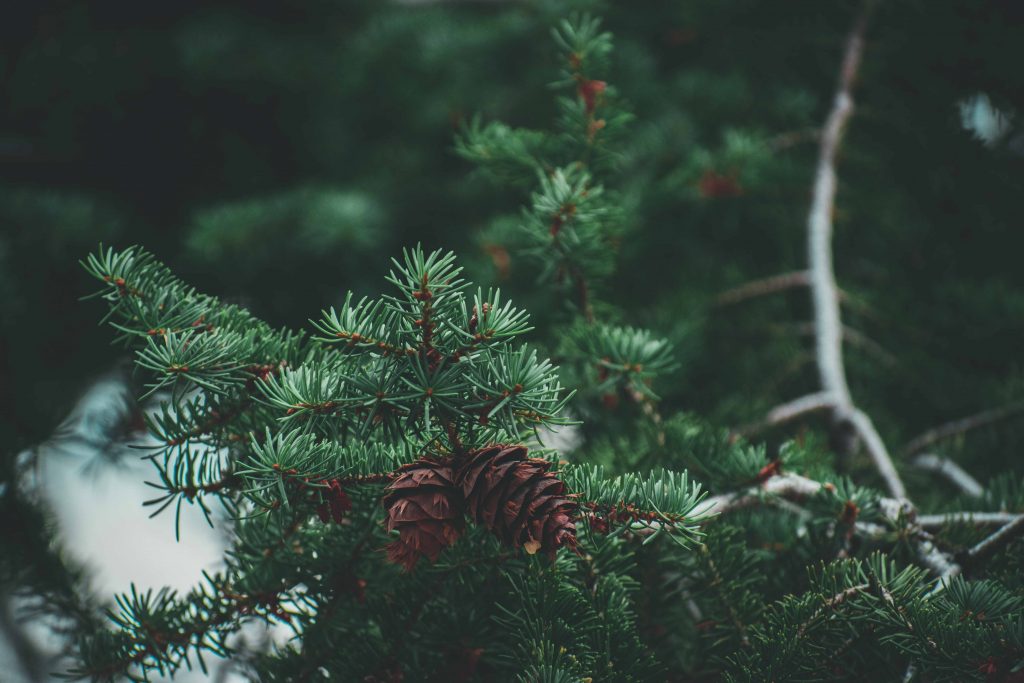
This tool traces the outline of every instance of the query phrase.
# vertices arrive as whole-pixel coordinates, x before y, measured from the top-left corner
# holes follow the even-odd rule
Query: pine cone
[[[466,511],[474,521],[487,527],[504,543],[516,548],[523,547],[530,555],[542,549],[552,557],[561,546],[575,547],[576,535],[573,517],[577,504],[567,495],[565,485],[550,470],[551,465],[547,461],[528,457],[526,447],[519,445],[508,446],[496,445],[473,452],[458,474],[457,481],[465,497]]]
[[[387,546],[388,560],[402,565],[409,572],[420,558],[425,557],[434,562],[443,549],[453,544],[461,534],[464,525],[462,495],[454,483],[454,476],[450,465],[422,459],[399,468],[397,476],[389,486],[383,502],[387,512],[386,528],[389,532],[397,528],[401,537]]]

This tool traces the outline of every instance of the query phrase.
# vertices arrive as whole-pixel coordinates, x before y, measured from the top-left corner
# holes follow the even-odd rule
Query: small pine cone
[[[351,500],[341,486],[337,479],[327,482],[326,488],[313,495],[318,496],[321,502],[317,508],[317,513],[321,521],[325,524],[333,520],[337,524],[344,524],[344,514],[352,510]]]
[[[455,542],[461,534],[464,522],[461,493],[453,482],[454,476],[450,465],[422,459],[399,468],[397,476],[388,487],[383,503],[387,513],[386,527],[389,532],[397,528],[401,537],[387,546],[388,560],[402,565],[409,572],[420,558],[425,557],[432,562],[436,560],[441,551]]]
[[[577,505],[567,494],[564,483],[550,471],[551,464],[545,460],[527,457],[527,447],[519,445],[506,446],[496,445],[473,452],[458,474],[457,481],[465,497],[467,513],[478,523],[487,527],[504,543],[516,548],[523,547],[530,555],[542,550],[552,557],[561,546],[576,547],[574,516]]]

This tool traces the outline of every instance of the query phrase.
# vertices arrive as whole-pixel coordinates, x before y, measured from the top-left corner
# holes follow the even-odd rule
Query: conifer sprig
[[[227,574],[182,598],[168,593],[124,598],[114,622],[119,631],[99,638],[119,638],[117,647],[83,642],[81,675],[142,677],[202,662],[203,652],[222,656],[230,651],[225,639],[247,619],[303,619],[301,611],[282,612],[282,595],[320,570],[287,563],[304,538],[369,521],[370,536],[356,542],[353,553],[384,532],[377,521],[383,493],[388,527],[401,536],[390,555],[411,570],[422,557],[434,561],[462,536],[462,515],[496,535],[503,546],[556,556],[559,547],[577,548],[575,522],[583,510],[591,524],[617,527],[603,547],[623,530],[641,532],[647,543],[663,534],[691,540],[699,533],[699,519],[689,517],[700,500],[700,488],[680,472],[604,479],[600,470],[553,471],[551,461],[529,457],[524,445],[488,446],[528,441],[534,430],[569,422],[562,413],[572,394],[562,388],[557,367],[517,340],[530,329],[527,316],[494,290],[472,292],[452,254],[408,249],[387,278],[399,292],[354,303],[349,295],[341,308],[325,312],[314,337],[272,329],[246,312],[189,289],[146,253],[134,247],[124,252],[104,251],[87,261],[90,272],[101,280],[119,332],[137,351],[137,365],[152,377],[150,394],[159,403],[146,420],[156,444],[149,456],[158,469],[156,511],[196,503],[211,521],[209,500],[217,498],[236,520],[238,537]],[[639,368],[625,367],[622,355],[634,352],[653,369],[666,366],[664,347],[633,331],[623,331],[607,347],[624,372],[648,378]],[[417,490],[422,472],[447,472],[424,487],[444,488],[447,511],[432,509],[438,499]],[[435,518],[449,530],[442,543],[431,535],[426,521]],[[271,592],[256,588],[244,593],[225,587],[239,583],[251,586],[276,585]]]

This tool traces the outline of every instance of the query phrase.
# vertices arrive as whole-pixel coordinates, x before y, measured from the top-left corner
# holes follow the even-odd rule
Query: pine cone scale
[[[385,526],[389,532],[398,530],[399,538],[387,547],[389,559],[411,570],[421,558],[435,561],[442,551],[456,541],[463,531],[464,515],[490,530],[506,545],[533,553],[543,550],[552,557],[562,546],[574,547],[576,542],[574,516],[577,506],[546,460],[528,457],[526,446],[489,446],[470,453],[464,463],[456,471],[450,463],[423,459],[402,467],[389,487],[383,502],[388,514]]]
[[[494,468],[484,476],[482,496],[466,499],[476,511],[477,521],[491,527],[495,524],[499,509],[508,497],[510,487],[521,473],[517,471],[516,463],[504,463]]]
[[[402,565],[407,571],[412,569],[419,559],[426,558],[431,562],[435,561],[442,551],[458,539],[463,529],[463,501],[459,491],[453,484],[454,475],[449,464],[422,459],[401,467],[382,501],[387,513],[386,528],[389,532],[398,530],[399,538],[387,547],[388,560]]]
[[[535,483],[545,484],[547,480],[543,479],[542,473],[537,472],[524,482],[508,499],[506,503],[506,528],[511,538],[519,538],[530,516],[531,503],[537,494],[538,487]]]
[[[553,556],[560,546],[575,547],[575,527],[572,516],[577,505],[566,493],[564,484],[550,470],[552,465],[545,460],[527,457],[527,449],[523,446],[494,447],[476,450],[458,473],[456,479],[465,495],[466,511],[471,518],[490,529],[502,542],[516,548],[523,547],[530,553],[542,550]]]

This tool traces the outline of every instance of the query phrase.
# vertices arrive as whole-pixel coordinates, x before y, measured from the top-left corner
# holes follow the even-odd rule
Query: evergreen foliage
[[[567,423],[560,415],[571,394],[562,389],[555,367],[515,339],[529,329],[526,316],[494,292],[472,294],[451,253],[407,250],[387,278],[398,292],[325,311],[316,337],[272,329],[243,310],[187,287],[144,250],[130,248],[120,252],[102,249],[84,264],[103,287],[99,294],[110,306],[107,320],[135,352],[136,364],[152,377],[148,392],[160,404],[150,430],[164,442],[151,456],[159,474],[158,513],[172,505],[199,504],[208,515],[209,498],[218,498],[233,515],[236,542],[229,553],[228,568],[185,597],[167,591],[118,597],[114,632],[85,634],[79,647],[82,663],[72,674],[106,681],[205,665],[204,656],[230,653],[229,636],[250,618],[285,622],[298,633],[321,626],[332,601],[345,601],[344,616],[331,614],[331,627],[377,632],[381,644],[363,661],[346,663],[345,676],[372,676],[384,666],[444,667],[444,656],[414,634],[435,631],[434,611],[453,618],[480,605],[454,603],[425,591],[460,565],[487,565],[469,583],[501,603],[512,621],[495,621],[493,637],[523,640],[507,660],[496,655],[492,665],[512,673],[527,662],[580,674],[598,663],[609,671],[637,654],[628,648],[621,661],[609,644],[627,637],[645,662],[652,659],[640,643],[623,576],[611,575],[607,588],[575,583],[571,577],[587,575],[576,564],[597,562],[583,551],[565,556],[553,565],[529,557],[541,548],[554,558],[559,546],[577,547],[572,526],[553,542],[546,516],[538,518],[544,532],[525,542],[501,535],[504,549],[471,532],[463,543],[472,546],[452,567],[437,563],[422,568],[397,549],[393,558],[415,575],[406,577],[382,567],[381,493],[388,481],[397,495],[402,473],[425,457],[480,478],[508,467],[479,449],[495,443],[518,442],[539,446],[539,428]],[[603,478],[600,469],[566,464],[560,475],[603,533],[695,538],[698,520],[690,516],[701,500],[699,487],[671,472]],[[414,609],[399,626],[375,613],[381,599]],[[527,519],[556,513],[513,487]],[[418,514],[429,514],[444,484],[415,479],[402,487],[432,487]],[[384,499],[405,543],[424,517],[400,517]],[[583,633],[565,606],[590,610]],[[492,523],[482,506],[471,516],[484,528]],[[303,647],[302,658],[331,657]],[[440,549],[422,551],[433,563]],[[528,556],[514,561],[520,544]],[[311,547],[311,559],[295,557]]]
[[[785,29],[745,3],[684,4],[658,15],[607,8],[622,46],[586,13],[555,23],[559,71],[540,79],[525,67],[507,80],[523,84],[523,110],[509,104],[461,120],[453,150],[481,171],[456,196],[484,207],[468,221],[488,224],[468,244],[461,233],[446,234],[478,281],[502,280],[502,289],[473,286],[453,252],[406,248],[387,274],[384,294],[362,277],[367,264],[411,234],[390,230],[407,209],[436,206],[427,184],[407,183],[400,202],[380,191],[306,184],[256,201],[230,201],[194,214],[185,249],[190,272],[223,270],[244,244],[258,244],[233,293],[267,287],[250,307],[261,313],[294,304],[273,289],[283,263],[312,261],[361,272],[349,293],[301,332],[268,324],[248,308],[198,292],[142,248],[101,249],[85,260],[117,340],[134,355],[155,469],[154,515],[195,505],[232,536],[224,567],[185,593],[128,590],[99,624],[96,609],[75,587],[78,569],[26,540],[26,551],[0,563],[38,610],[69,619],[77,679],[144,680],[234,657],[254,678],[267,681],[1019,681],[1024,672],[1024,480],[1018,464],[995,456],[1019,443],[1019,364],[1013,339],[1021,303],[1014,260],[1002,237],[1014,217],[1020,167],[1013,123],[986,142],[971,138],[953,108],[982,87],[999,107],[1021,107],[1013,76],[991,46],[1001,10],[961,1],[956,7],[926,8],[937,36],[904,40],[926,9],[915,4],[849,2],[805,14],[813,28]],[[866,42],[857,110],[842,146],[840,194],[831,217],[850,387],[838,403],[813,370],[824,332],[808,318],[804,264],[805,191],[818,179],[810,151],[828,143],[819,125],[834,109],[826,96],[848,25]],[[539,62],[534,42],[556,11],[540,2],[528,19],[504,8],[461,36],[475,51],[497,33]],[[361,57],[402,49],[412,36],[435,47],[420,53],[445,64],[444,35],[436,26],[419,36],[411,18],[385,10],[360,44]],[[219,60],[217,43],[196,39],[188,58],[229,83],[252,67],[245,60]],[[285,625],[296,637],[268,651],[247,651],[236,635],[250,622]],[[786,55],[756,48],[771,23],[773,42],[798,44],[815,57],[777,79]],[[962,81],[941,55],[973,46],[980,80]],[[309,62],[291,43],[283,53],[295,61],[259,63],[283,82]],[[185,27],[193,39],[232,25],[229,13]],[[15,216],[39,200],[27,194],[0,206]],[[69,222],[95,221],[89,203],[71,205]],[[47,536],[41,513],[31,517],[25,538]],[[960,463],[987,484],[920,457]],[[33,504],[10,493],[2,497],[20,517]],[[741,15],[728,46],[710,43]],[[414,102],[431,121],[443,102]],[[557,93],[553,104],[539,101],[543,80]],[[978,413],[914,437],[931,423]],[[495,109],[526,127],[491,120]]]

